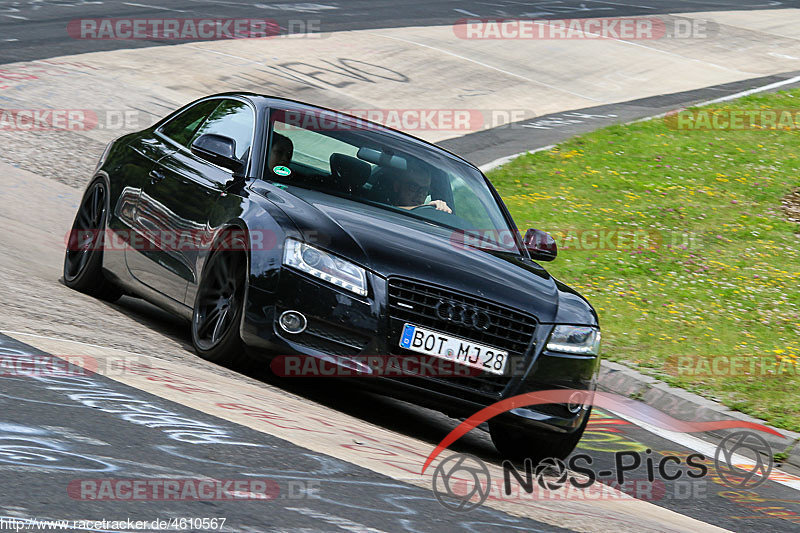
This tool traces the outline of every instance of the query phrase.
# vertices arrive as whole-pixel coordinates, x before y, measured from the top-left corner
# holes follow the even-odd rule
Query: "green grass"
[[[679,131],[669,127],[663,118],[634,124],[610,127],[572,139],[550,150],[524,156],[489,173],[520,228],[536,227],[556,234],[559,244],[570,244],[547,269],[556,277],[580,291],[597,308],[603,331],[602,355],[746,413],[762,418],[779,427],[800,432],[800,374],[692,376],[677,371],[677,356],[717,357],[721,356],[764,357],[800,370],[800,225],[789,221],[781,208],[781,199],[800,184],[800,132],[793,130]],[[601,249],[584,249],[578,241],[559,239],[571,230],[642,232],[652,237],[639,250],[625,243]],[[800,90],[752,96],[713,108],[756,108],[800,109]]]

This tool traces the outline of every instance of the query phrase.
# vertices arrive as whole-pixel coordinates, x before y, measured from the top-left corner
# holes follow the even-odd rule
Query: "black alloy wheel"
[[[101,299],[112,302],[116,300],[122,295],[122,291],[105,278],[102,272],[102,262],[107,214],[107,188],[104,181],[98,177],[87,189],[82,199],[68,238],[63,271],[64,282],[69,287]]]
[[[240,238],[228,234],[211,254],[204,269],[201,282],[196,296],[191,327],[193,344],[198,355],[207,360],[222,364],[235,366],[248,358],[239,334],[239,327],[243,310],[246,281],[247,259],[243,242]]]

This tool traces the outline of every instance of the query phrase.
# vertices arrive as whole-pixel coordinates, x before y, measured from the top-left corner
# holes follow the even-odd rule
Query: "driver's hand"
[[[452,211],[446,203],[445,201],[441,200],[434,200],[425,205],[430,205],[435,207],[438,211],[439,210],[452,214]]]

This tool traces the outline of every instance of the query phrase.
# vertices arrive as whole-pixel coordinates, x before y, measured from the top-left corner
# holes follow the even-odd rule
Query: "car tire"
[[[121,289],[104,277],[102,270],[104,236],[108,213],[108,189],[103,178],[97,178],[87,189],[82,198],[68,238],[63,270],[63,278],[66,286],[97,298],[110,302],[118,300],[123,294]]]
[[[589,408],[580,426],[574,431],[570,433],[557,433],[544,431],[518,430],[502,424],[489,422],[490,433],[492,441],[503,458],[520,463],[529,458],[535,466],[542,460],[546,458],[566,459],[573,451],[582,437],[591,414],[591,408]]]
[[[229,232],[221,241],[210,255],[206,263],[195,299],[191,324],[191,333],[193,346],[196,352],[201,358],[225,366],[236,367],[241,366],[250,361],[246,348],[240,337],[239,326],[241,322],[246,285],[247,259],[242,240]]]

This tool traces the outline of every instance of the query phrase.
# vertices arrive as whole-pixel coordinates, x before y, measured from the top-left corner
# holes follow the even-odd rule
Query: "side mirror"
[[[541,230],[532,228],[527,230],[523,242],[524,246],[529,252],[532,258],[536,260],[547,261],[553,261],[557,256],[557,244],[551,235]]]
[[[191,146],[191,152],[201,158],[215,164],[231,170],[237,174],[243,172],[243,163],[235,156],[236,144],[234,139],[220,135],[214,134],[204,134],[195,139]]]

